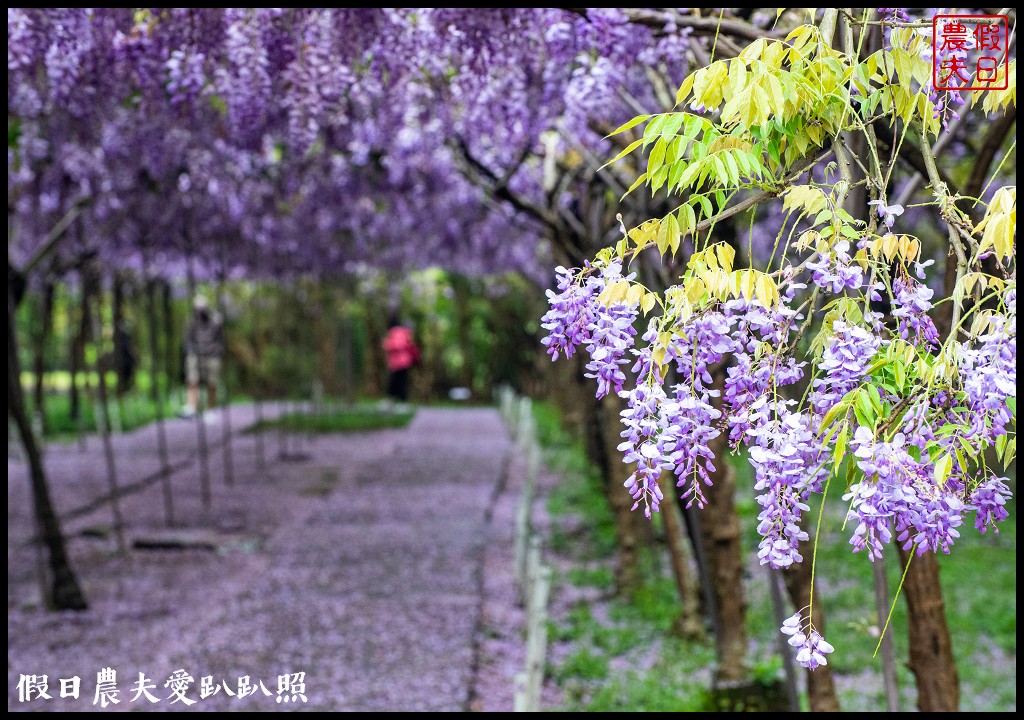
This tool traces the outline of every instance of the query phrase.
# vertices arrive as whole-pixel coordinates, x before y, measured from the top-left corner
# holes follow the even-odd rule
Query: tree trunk
[[[368,342],[367,352],[364,357],[364,368],[363,376],[367,394],[371,397],[376,397],[383,394],[386,383],[386,375],[387,371],[386,358],[381,344],[384,338],[386,318],[380,316],[380,312],[371,301],[365,304],[366,316],[366,327]]]
[[[713,486],[706,489],[708,504],[702,511],[701,528],[708,553],[715,598],[715,607],[719,620],[720,635],[715,639],[718,662],[716,681],[733,681],[742,679],[747,675],[745,619],[745,600],[743,590],[743,562],[740,550],[740,526],[734,503],[735,483],[735,472],[722,453],[724,441],[719,448],[709,445],[721,461],[716,466],[717,472],[712,474]]]
[[[675,624],[675,628],[682,637],[693,639],[703,637],[703,626],[700,619],[696,580],[692,572],[687,544],[688,540],[679,506],[674,502],[662,503],[660,510],[666,533],[666,540],[675,582],[681,605],[680,614]],[[662,487],[671,487],[672,477],[666,477]]]
[[[130,342],[124,324],[125,280],[120,272],[115,272],[113,282],[112,316],[113,338],[113,364],[115,371],[116,383],[115,392],[119,401],[130,388],[132,378],[127,373],[123,361],[130,349]]]
[[[78,328],[73,341],[71,355],[71,387],[70,408],[71,418],[75,420],[80,438],[84,437],[84,424],[83,405],[79,383],[79,375],[86,370],[85,365],[85,347],[89,332],[89,321],[86,306],[88,301],[86,284],[83,275],[80,292],[81,296],[79,306],[79,321]]]
[[[714,454],[716,471],[710,474],[712,485],[704,490],[709,504],[701,511],[701,529],[710,567],[720,632],[716,638],[716,649],[718,664],[716,682],[732,682],[744,679],[747,675],[747,644],[745,628],[745,599],[743,587],[743,560],[739,519],[734,500],[736,485],[734,468],[728,458],[727,434],[723,433],[708,444]],[[714,388],[721,390],[725,386],[725,362],[714,368]]]
[[[955,712],[959,710],[959,679],[944,609],[944,604],[939,577],[939,567],[935,554],[927,552],[919,557],[899,547],[901,562],[910,564],[903,587],[908,607],[909,653],[909,667],[915,676],[918,692],[918,709],[923,712],[932,711]]]
[[[892,633],[887,631],[880,642],[883,682],[885,688],[887,712],[900,712],[899,692],[897,680],[894,642]],[[888,617],[891,601],[888,588],[888,580],[886,572],[886,556],[884,555],[872,563],[873,581],[875,593],[876,614],[879,620],[879,628],[884,625],[882,618]]]
[[[455,294],[455,301],[458,329],[459,344],[463,362],[461,377],[462,384],[473,391],[475,366],[473,348],[469,333],[471,319],[469,306],[470,298],[468,279],[461,275],[453,273],[449,275]]]
[[[618,438],[617,423],[619,402],[615,396],[608,396],[599,401],[600,439],[604,445],[604,454],[607,460],[602,473],[603,485],[614,519],[618,554],[615,575],[616,592],[620,597],[628,599],[633,597],[642,585],[643,581],[640,565],[641,536],[636,522],[637,517],[649,523],[639,512],[630,511],[633,502],[619,478],[625,478],[629,471],[627,465],[617,462],[615,446],[610,443]]]
[[[351,405],[355,402],[356,394],[356,362],[354,332],[354,318],[350,305],[347,288],[342,292],[341,312],[339,321],[343,362],[343,382],[342,395],[346,403]]]
[[[220,382],[223,396],[218,399],[221,407],[221,420],[223,425],[222,436],[222,461],[225,484],[229,486],[234,486],[234,468],[230,398],[230,386],[226,369],[229,353],[225,352],[222,361],[222,368]],[[225,326],[224,331],[226,335],[227,309],[224,302],[226,295],[226,282],[227,266],[225,241],[221,243],[221,270],[216,290],[217,294],[215,302],[215,306]]]
[[[804,562],[794,564],[782,572],[786,589],[795,608],[807,608],[810,604],[812,570],[810,561],[813,539],[800,543],[799,551],[805,558]],[[823,665],[812,671],[806,670],[808,688],[809,708],[811,712],[839,712],[840,708],[836,692],[831,665]],[[821,596],[816,589],[813,616],[815,628],[827,639],[825,614],[820,600]]]
[[[52,332],[55,294],[55,287],[53,282],[47,281],[43,290],[39,330],[36,335],[33,357],[34,389],[34,410],[39,419],[39,428],[40,436],[44,438],[46,430],[45,407],[45,390],[44,381],[47,368],[46,354]]]
[[[166,390],[168,399],[172,396],[172,389],[178,384],[181,373],[181,346],[177,339],[172,293],[170,283],[166,281],[160,281],[162,313],[163,317],[166,360],[164,364],[166,375],[167,385]]]
[[[583,375],[584,358],[578,356],[576,382],[583,386],[583,436],[587,457],[592,460],[599,470],[605,495],[612,513],[616,535],[617,555],[614,575],[616,592],[621,597],[628,598],[633,596],[639,588],[642,581],[639,564],[639,541],[630,510],[632,502],[622,483],[615,480],[628,468],[623,464],[617,463],[611,451],[615,449],[616,444],[609,445],[609,440],[617,440],[617,398],[609,397],[599,400],[594,397]]]
[[[320,311],[316,316],[315,331],[319,348],[319,376],[326,394],[331,397],[335,397],[338,393],[337,371],[338,319],[336,295],[333,286],[326,282],[319,285]]]
[[[158,324],[156,306],[157,302],[155,280],[146,280],[145,285],[151,380],[151,395],[156,411],[156,424],[158,444],[158,453],[160,461],[161,485],[164,505],[165,523],[170,528],[174,523],[173,494],[170,477],[169,455],[164,420],[164,405],[160,379],[160,352],[158,334]]]
[[[49,608],[56,610],[85,610],[88,606],[69,560],[59,521],[53,507],[41,457],[25,407],[24,391],[20,381],[21,369],[16,334],[15,314],[17,303],[14,291],[14,284],[9,277],[8,306],[8,399],[9,417],[14,421],[24,448],[29,466],[34,512],[37,528],[48,551],[48,562],[50,574],[46,603]]]
[[[204,412],[207,406],[202,390],[197,400],[194,415],[197,437],[197,450],[199,469],[200,494],[203,511],[210,511],[212,500],[209,473],[208,447]],[[186,270],[187,274],[188,306],[191,312],[195,305],[196,289],[196,283],[194,271],[194,256],[191,241],[186,231],[186,237],[188,250]]]
[[[128,550],[124,535],[124,522],[120,507],[120,491],[116,467],[116,460],[111,437],[111,422],[106,374],[107,368],[102,361],[102,282],[98,275],[93,278],[87,278],[83,285],[86,299],[83,303],[83,311],[91,321],[92,335],[95,346],[95,362],[93,368],[97,377],[98,406],[95,419],[103,444],[115,537],[119,554],[128,559]],[[91,290],[95,292],[95,312],[90,312],[88,300]]]

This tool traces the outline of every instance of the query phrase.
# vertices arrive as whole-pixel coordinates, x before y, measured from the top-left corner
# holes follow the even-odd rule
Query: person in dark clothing
[[[199,385],[205,385],[207,390],[207,409],[216,408],[216,394],[220,376],[222,358],[224,351],[223,325],[220,316],[210,308],[207,299],[201,295],[197,295],[194,301],[194,312],[187,329],[185,344],[186,359],[185,366],[188,389],[188,401],[182,412],[183,416],[192,416],[197,412],[199,404]]]
[[[389,319],[389,329],[382,343],[386,356],[389,375],[387,394],[400,403],[407,403],[409,395],[409,370],[420,363],[421,357],[419,349],[415,343],[410,329],[402,325],[396,315]]]
[[[137,361],[133,348],[133,343],[131,335],[123,325],[116,328],[115,332],[114,353],[114,366],[117,374],[119,391],[130,390],[134,385],[135,374]]]

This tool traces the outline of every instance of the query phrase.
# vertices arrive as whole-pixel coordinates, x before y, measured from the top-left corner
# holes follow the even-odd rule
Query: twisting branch
[[[941,151],[954,137],[957,132],[966,122],[969,114],[965,113],[952,123],[948,130],[940,136],[932,147],[932,152],[933,156],[938,155]],[[913,197],[925,173],[915,173],[908,181],[896,202],[896,204],[903,206],[907,205]],[[975,169],[979,166],[975,165]]]
[[[637,8],[626,8],[621,10],[630,23],[653,28],[662,32],[667,25],[672,24],[680,28],[692,28],[696,33],[707,34],[722,33],[753,41],[760,39],[778,37],[777,32],[760,28],[736,18],[701,17],[694,15],[684,15],[669,9]],[[587,8],[564,8],[570,12],[585,17],[587,16]]]
[[[613,166],[602,167],[598,159],[586,147],[580,146],[576,149],[590,166],[594,173],[614,191],[621,196],[625,194],[629,184],[628,181],[624,182],[624,179],[616,176]]]
[[[955,253],[957,262],[954,288],[958,286],[967,270],[968,262],[963,244],[959,233],[950,214],[956,211],[955,207],[950,208],[952,204],[948,189],[941,179],[929,144],[925,141],[921,145],[922,155],[930,183],[933,190],[940,199],[940,211],[947,225],[947,232],[950,243]],[[960,317],[962,310],[961,303],[954,299],[952,309],[952,314],[950,326],[955,334],[959,324]]]
[[[492,170],[474,156],[463,138],[459,136],[457,143],[461,156],[477,175],[485,178],[488,184],[488,190],[492,192],[494,196],[507,202],[517,209],[534,217],[553,229],[559,228],[555,215],[547,210],[530,202],[509,190],[507,183]]]
[[[825,45],[831,45],[837,25],[839,14],[839,8],[827,8],[823,16],[819,27],[822,40]]]
[[[50,231],[39,249],[20,271],[21,275],[27,275],[59,245],[66,235],[66,231],[79,216],[88,203],[88,199],[82,198],[75,203],[72,207],[54,226]]]
[[[901,151],[898,158],[904,161],[920,174],[929,177],[927,165],[924,159],[922,150],[908,138],[900,146]],[[897,142],[889,126],[882,120],[878,120],[871,124],[878,139],[891,148],[895,147]],[[948,187],[953,195],[959,194],[958,186],[943,170],[937,169],[940,181]]]
[[[498,186],[506,186],[511,179],[527,160],[531,153],[531,147],[528,141],[524,147],[518,158],[497,181]]]
[[[1011,105],[1007,107],[1005,113],[993,121],[977,153],[971,173],[963,189],[964,195],[971,198],[976,198],[981,194],[984,183],[996,155],[1014,126],[1016,117],[1016,107]]]
[[[464,138],[458,137],[456,143],[457,151],[468,167],[464,174],[468,180],[481,187],[494,198],[506,202],[516,210],[536,219],[549,230],[550,239],[561,248],[572,261],[580,263],[585,259],[583,251],[585,235],[584,230],[578,220],[561,215],[530,201],[511,190],[494,171],[473,155]]]

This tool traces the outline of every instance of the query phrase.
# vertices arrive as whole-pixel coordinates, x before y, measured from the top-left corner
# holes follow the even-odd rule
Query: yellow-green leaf
[[[644,314],[648,314],[655,306],[657,299],[656,295],[653,293],[645,293],[640,302]]]
[[[645,172],[640,174],[634,182],[622,197],[624,198],[631,193],[645,182],[647,178],[647,173]]]
[[[610,137],[626,131],[646,121],[652,117],[649,113],[644,115],[640,115],[624,123],[613,131],[606,137]]]
[[[834,472],[838,472],[841,463],[845,455],[848,436],[849,423],[843,423],[842,428],[836,442],[835,448],[833,454],[833,460]]]
[[[631,143],[614,157],[602,166],[602,168],[606,167],[614,163],[633,152],[635,150],[644,142],[642,138]]]
[[[952,457],[947,453],[941,456],[935,461],[934,468],[934,479],[939,487],[943,486],[951,471],[952,467]]]

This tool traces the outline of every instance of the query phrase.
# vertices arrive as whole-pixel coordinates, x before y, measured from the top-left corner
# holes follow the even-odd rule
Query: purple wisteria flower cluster
[[[923,344],[933,348],[939,346],[939,336],[935,325],[928,313],[933,307],[931,300],[935,292],[925,285],[906,280],[898,277],[894,283],[894,299],[892,315],[898,319],[898,329],[900,337],[915,344]]]
[[[758,506],[759,561],[780,570],[804,560],[799,546],[810,539],[805,517],[816,494],[824,497],[844,466],[849,479],[840,493],[847,504],[849,544],[875,562],[890,542],[917,553],[950,552],[971,512],[980,533],[1008,517],[1009,485],[983,462],[971,462],[990,447],[1005,448],[1015,430],[1016,370],[1015,284],[1008,283],[996,311],[990,310],[943,345],[932,315],[934,291],[924,282],[926,263],[908,261],[896,274],[888,291],[889,315],[870,309],[887,287],[861,258],[853,259],[846,239],[816,253],[798,270],[783,268],[777,300],[769,305],[740,288],[689,294],[687,282],[665,291],[662,312],[651,315],[640,338],[634,328],[643,305],[650,312],[649,292],[623,274],[621,260],[606,260],[578,271],[557,268],[557,292],[549,290],[545,345],[554,358],[582,347],[589,353],[588,376],[596,379],[598,398],[614,392],[624,399],[621,453],[632,470],[624,486],[648,518],[665,502],[664,480],[674,473],[680,501],[703,508],[716,473],[716,439],[727,433],[729,447],[747,449]],[[811,625],[809,609],[805,621],[799,612],[782,626],[806,668],[821,666],[833,649]],[[808,306],[824,320],[810,353],[800,351]],[[784,387],[803,381],[809,363],[814,372],[800,401],[784,395]],[[880,215],[888,227],[902,209],[878,202]],[[820,310],[811,304],[822,290],[838,297]],[[871,250],[871,238],[864,238],[858,247]]]
[[[849,252],[850,246],[848,241],[843,240],[837,243],[833,249],[833,256],[820,254],[816,260],[807,263],[807,269],[812,273],[811,278],[815,285],[836,294],[843,292],[845,287],[855,291],[863,286],[863,275],[861,267],[853,261]]]
[[[599,304],[590,326],[589,338],[584,341],[591,359],[587,366],[586,377],[596,379],[598,386],[597,397],[602,398],[611,392],[620,393],[627,379],[621,366],[629,364],[628,354],[633,345],[633,337],[636,333],[633,325],[638,313],[638,307],[621,301],[606,307]],[[632,279],[632,275],[622,278],[620,263],[612,263],[602,269],[603,288],[612,282]]]
[[[734,448],[746,438],[745,432],[752,427],[752,414],[772,389],[793,384],[802,378],[804,364],[791,357],[782,357],[782,351],[789,341],[794,325],[803,317],[783,303],[771,310],[760,303],[740,298],[725,303],[724,314],[732,323],[733,356],[734,364],[727,369],[724,398],[728,411],[727,423],[730,430],[729,438]],[[804,284],[793,283],[790,289],[804,289]],[[785,300],[792,300],[792,295],[786,295]]]
[[[564,267],[560,266],[556,269],[558,294],[548,289],[547,294],[550,310],[542,317],[542,327],[549,333],[542,341],[553,360],[557,360],[561,352],[568,358],[574,355],[577,347],[590,338],[591,326],[595,319],[597,311],[593,301],[604,285],[599,278],[591,276],[581,282],[577,280],[574,273]]]
[[[811,670],[821,665],[827,665],[826,654],[834,652],[834,647],[830,644],[811,626],[809,620],[805,627],[800,613],[798,612],[786,620],[781,629],[783,633],[790,636],[788,643],[797,649],[796,661]]]
[[[880,337],[861,327],[838,321],[833,326],[832,342],[825,349],[822,360],[819,365],[822,375],[812,383],[813,391],[810,398],[810,404],[815,410],[823,415],[850,391],[858,387],[865,376],[867,368],[881,345]]]
[[[959,535],[957,529],[963,522],[962,515],[966,507],[957,491],[963,485],[950,477],[941,485],[934,481],[930,464],[915,460],[909,453],[906,436],[898,432],[891,442],[878,442],[869,428],[859,427],[853,439],[856,461],[865,479],[854,484],[843,499],[851,502],[850,517],[857,524],[850,542],[856,552],[866,548],[871,560],[881,557],[883,545],[891,540],[893,526],[899,541],[906,550],[916,547],[919,555],[930,550],[947,552]]]
[[[625,485],[635,502],[633,510],[643,501],[645,515],[650,518],[652,512],[657,512],[664,496],[658,482],[663,470],[668,469],[663,450],[665,425],[662,410],[663,404],[667,399],[665,392],[660,384],[648,385],[641,384],[629,395],[629,406],[621,413],[625,429],[621,435],[627,439],[617,447],[624,452],[624,463],[636,463],[636,470],[627,478]]]
[[[826,464],[827,454],[811,428],[812,420],[807,415],[793,412],[787,407],[796,401],[769,403],[763,397],[757,404],[753,428],[746,433],[755,443],[749,450],[750,461],[755,471],[755,491],[760,493],[756,499],[762,510],[758,517],[758,531],[761,537],[758,554],[760,562],[781,570],[803,560],[798,550],[799,543],[809,538],[800,523],[802,513],[810,509],[805,500],[813,493],[818,492],[829,473]]]
[[[963,386],[967,410],[966,417],[970,427],[965,436],[974,441],[980,440],[994,443],[999,436],[1005,435],[1012,420],[1007,400],[1016,398],[1016,333],[1015,292],[1011,291],[1006,298],[1007,316],[993,316],[989,322],[989,330],[978,338],[976,344],[961,343],[959,347],[961,354],[960,368],[964,378]]]

